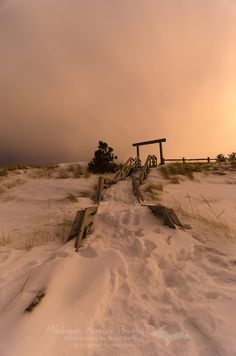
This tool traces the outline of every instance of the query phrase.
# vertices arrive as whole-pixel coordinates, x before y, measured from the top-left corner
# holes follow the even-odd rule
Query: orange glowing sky
[[[230,0],[19,0],[0,0],[0,162],[47,161],[62,161],[85,160],[90,159],[99,140],[104,140],[114,147],[116,153],[123,160],[136,151],[131,147],[132,142],[141,141],[163,137],[168,138],[164,148],[165,157],[213,156],[221,152],[226,154],[235,151],[236,113],[236,1]],[[154,153],[154,147],[149,146],[142,153]]]

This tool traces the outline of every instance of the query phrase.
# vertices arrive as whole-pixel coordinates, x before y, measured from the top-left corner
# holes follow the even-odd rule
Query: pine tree
[[[94,173],[96,173],[115,172],[117,169],[117,164],[113,161],[118,158],[113,153],[113,148],[109,146],[108,145],[108,144],[102,141],[99,141],[98,149],[95,152],[93,160],[88,164],[88,169]]]

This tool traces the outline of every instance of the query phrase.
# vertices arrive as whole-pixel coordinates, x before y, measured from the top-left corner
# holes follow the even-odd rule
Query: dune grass
[[[8,175],[8,170],[5,168],[0,168],[0,177],[4,177]]]
[[[178,175],[187,177],[191,180],[194,180],[194,173],[199,172],[203,172],[207,174],[211,173],[219,175],[226,175],[225,171],[228,169],[236,169],[236,165],[235,161],[230,161],[232,162],[223,163],[219,162],[209,163],[203,163],[199,162],[193,163],[179,163],[181,162],[167,164],[160,167],[161,174],[162,174],[164,178],[169,180],[173,183],[178,184],[178,178],[176,179],[172,177],[177,177]]]
[[[169,179],[173,176],[182,175],[187,177],[192,180],[194,179],[194,172],[201,172],[203,169],[203,165],[201,164],[178,163],[172,163],[174,164],[169,164],[161,166],[161,172],[164,178]],[[208,167],[205,163],[204,165],[204,169],[206,170],[209,168]]]
[[[58,225],[48,228],[50,229],[36,229],[31,232],[28,238],[20,242],[20,247],[24,249],[28,250],[36,246],[44,245],[50,242],[55,242],[64,243],[66,240],[69,234],[73,221],[72,219],[65,218],[60,222],[56,224]]]
[[[220,213],[216,213],[216,212],[208,199],[201,195],[202,200],[208,208],[209,213],[210,211],[210,217],[208,214],[204,214],[199,208],[195,206],[189,194],[187,195],[189,202],[189,207],[183,207],[180,203],[176,201],[176,210],[182,215],[191,219],[193,219],[204,225],[209,230],[217,235],[221,234],[220,235],[228,239],[232,238],[234,234],[233,231],[233,227],[229,225],[229,224],[223,217],[224,212],[224,208]]]
[[[2,233],[0,237],[0,247],[6,246],[10,244],[11,242],[10,234],[9,232],[5,233],[7,232],[2,232]]]
[[[144,188],[144,192],[146,196],[150,199],[155,200],[159,200],[160,191],[161,192],[163,192],[164,188],[162,183],[155,183],[151,182],[151,183],[146,184]]]
[[[66,199],[70,201],[70,202],[74,202],[73,203],[78,201],[78,198],[73,194],[69,192],[66,197]]]
[[[67,171],[72,173],[72,176],[75,178],[79,178],[83,176],[84,175],[84,171],[82,167],[78,164],[72,164],[68,166]]]
[[[169,179],[172,184],[179,184],[180,182],[180,180],[179,176],[175,175],[177,176],[170,176]]]

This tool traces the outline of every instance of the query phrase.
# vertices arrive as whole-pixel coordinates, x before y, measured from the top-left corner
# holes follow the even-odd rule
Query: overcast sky
[[[120,159],[124,160],[136,151],[130,145],[134,142],[164,137],[168,139],[164,147],[164,157],[196,157],[236,151],[235,135],[236,131],[236,0],[0,0],[0,162],[45,162],[87,160],[91,158],[99,140],[105,140],[114,148]],[[149,146],[143,153],[158,153],[157,148]]]

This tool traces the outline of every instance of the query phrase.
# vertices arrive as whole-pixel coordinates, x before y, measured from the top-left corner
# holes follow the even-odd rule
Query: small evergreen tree
[[[227,160],[227,158],[222,154],[218,154],[217,157],[217,161],[220,162],[226,162]]]
[[[118,167],[116,163],[113,161],[118,158],[113,153],[113,148],[109,146],[108,145],[108,144],[102,141],[99,141],[98,149],[95,152],[93,160],[88,164],[88,168],[91,172],[96,173],[114,172],[116,171]]]

